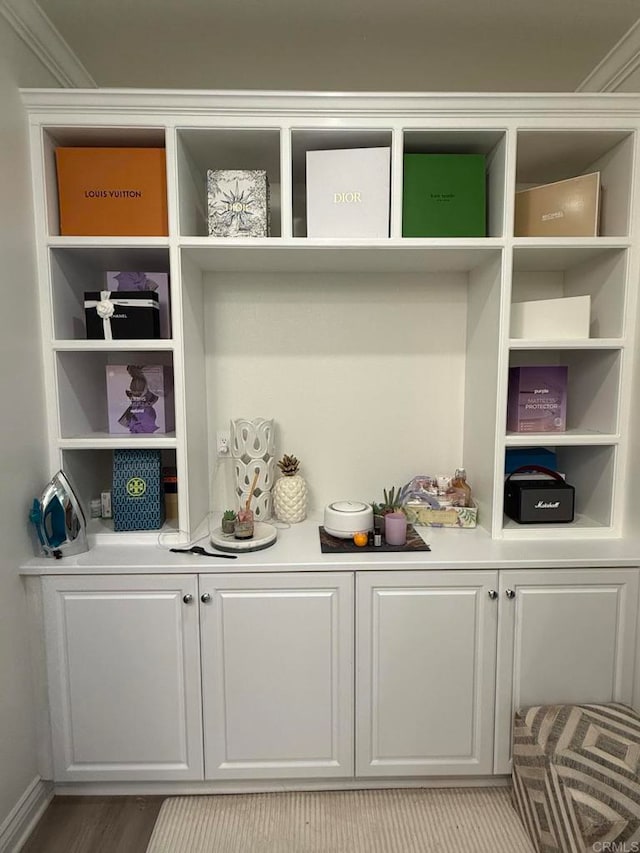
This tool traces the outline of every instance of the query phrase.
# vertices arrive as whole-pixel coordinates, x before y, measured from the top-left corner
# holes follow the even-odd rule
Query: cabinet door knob
[[[192,603],[193,599],[193,595],[191,594],[185,594],[183,597],[183,603],[188,604]]]
[[[511,589],[507,589],[505,593],[505,594],[508,599],[514,599],[516,594],[515,591]]]
[[[491,600],[495,600],[498,596],[498,594],[496,590],[491,589],[488,591],[488,595]]]
[[[211,594],[209,593],[203,593],[201,596],[201,602],[206,604],[210,602],[211,600]]]

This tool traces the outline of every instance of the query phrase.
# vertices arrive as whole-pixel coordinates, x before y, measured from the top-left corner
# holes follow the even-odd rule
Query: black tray
[[[407,540],[405,545],[390,545],[383,542],[380,546],[376,546],[368,544],[360,547],[355,545],[352,539],[344,539],[335,537],[327,533],[323,526],[319,526],[321,553],[329,553],[400,552],[431,551],[430,547],[414,529],[410,524],[407,528]]]

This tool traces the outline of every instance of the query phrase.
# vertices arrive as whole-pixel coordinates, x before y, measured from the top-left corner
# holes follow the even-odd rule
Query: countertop
[[[424,552],[373,553],[369,552],[321,554],[318,527],[322,522],[321,517],[312,517],[301,523],[279,530],[277,542],[266,550],[240,554],[236,560],[170,552],[167,547],[157,545],[100,544],[79,555],[60,559],[34,558],[19,567],[22,575],[124,574],[151,573],[210,573],[360,570],[430,570],[627,567],[640,566],[640,539],[550,539],[543,536],[521,541],[492,539],[483,529],[451,529],[419,527],[415,528],[432,549]],[[211,551],[206,537],[196,542]]]

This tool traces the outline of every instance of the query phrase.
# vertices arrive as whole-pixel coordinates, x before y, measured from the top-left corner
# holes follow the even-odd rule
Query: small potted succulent
[[[383,488],[384,501],[380,503],[372,502],[374,518],[374,531],[384,534],[384,516],[390,513],[399,512],[403,512],[402,506],[400,502],[400,498],[401,488],[392,487],[388,490]]]
[[[236,512],[232,510],[227,510],[223,512],[222,521],[222,533],[226,535],[234,534],[235,528],[236,516]]]

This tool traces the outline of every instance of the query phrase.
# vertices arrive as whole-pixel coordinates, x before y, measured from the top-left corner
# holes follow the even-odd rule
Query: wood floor
[[[145,853],[159,811],[165,796],[133,797],[84,797],[56,796],[49,806],[20,853]]]

